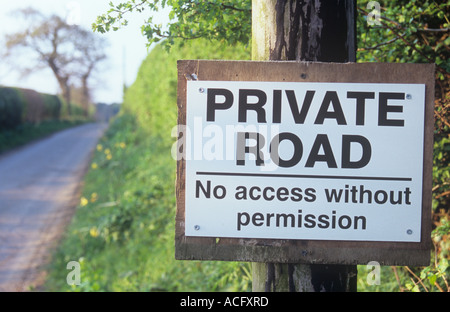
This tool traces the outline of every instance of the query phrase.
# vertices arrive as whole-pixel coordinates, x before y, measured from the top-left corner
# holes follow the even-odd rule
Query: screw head
[[[408,235],[410,235],[414,232],[410,229],[409,229],[406,231]]]
[[[197,232],[198,231],[200,230],[200,226],[199,225],[195,225],[194,228]]]
[[[412,95],[410,94],[406,94],[406,99],[412,99]]]
[[[199,88],[199,92],[202,93],[206,92],[205,91],[205,89],[203,88]]]

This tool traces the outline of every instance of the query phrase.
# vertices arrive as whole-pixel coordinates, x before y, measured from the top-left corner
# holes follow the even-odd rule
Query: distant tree
[[[24,27],[24,31],[12,34],[6,35],[6,57],[13,59],[17,59],[21,52],[28,56],[32,55],[32,63],[31,67],[25,67],[25,63],[17,63],[14,65],[20,67],[24,75],[46,68],[50,69],[54,75],[59,85],[62,95],[68,106],[69,116],[71,113],[71,84],[74,79],[81,79],[84,90],[88,90],[87,81],[97,64],[106,57],[102,49],[103,45],[103,41],[99,39],[91,31],[87,31],[76,25],[70,25],[63,19],[56,15],[46,16],[36,10],[31,8],[20,10],[16,13],[25,20]]]
[[[106,41],[102,38],[93,35],[92,31],[79,28],[76,33],[77,50],[73,60],[73,63],[77,65],[75,75],[79,80],[81,92],[81,96],[80,103],[84,110],[87,117],[89,105],[91,101],[91,97],[89,80],[98,67],[99,63],[105,60],[107,56],[105,53]]]

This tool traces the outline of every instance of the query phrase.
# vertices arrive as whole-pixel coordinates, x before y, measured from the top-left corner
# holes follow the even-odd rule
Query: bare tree
[[[89,80],[97,68],[99,63],[105,60],[107,57],[104,51],[106,44],[105,40],[96,36],[90,31],[80,29],[77,34],[79,38],[78,42],[80,43],[77,47],[80,54],[74,61],[77,65],[77,76],[80,81],[82,94],[81,103],[87,117],[90,101],[91,103],[91,97],[89,85]]]
[[[106,59],[103,49],[104,42],[99,40],[92,32],[87,31],[76,25],[70,25],[58,15],[45,16],[35,9],[29,8],[18,11],[18,14],[25,19],[27,27],[24,31],[12,34],[6,36],[7,57],[12,58],[17,57],[19,52],[25,52],[29,55],[33,55],[33,65],[28,68],[23,67],[25,64],[16,64],[22,68],[22,74],[28,74],[46,68],[50,69],[54,75],[59,85],[64,99],[68,106],[68,113],[71,114],[71,85],[74,79],[80,79],[83,89],[86,93],[86,103],[82,104],[87,111],[88,105],[88,79],[99,61]]]

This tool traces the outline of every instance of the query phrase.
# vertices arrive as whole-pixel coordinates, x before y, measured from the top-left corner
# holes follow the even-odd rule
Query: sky
[[[101,71],[95,76],[97,77],[92,95],[94,102],[113,103],[121,103],[123,96],[123,83],[129,86],[134,82],[139,68],[149,51],[146,45],[146,39],[141,33],[140,27],[148,17],[149,11],[142,13],[134,13],[128,17],[129,25],[117,31],[111,31],[105,34],[98,34],[106,39],[109,44],[106,50],[107,60],[101,67]],[[86,29],[90,29],[97,16],[107,12],[110,0],[38,0],[0,0],[0,56],[3,51],[5,35],[24,30],[22,23],[11,13],[15,10],[32,7],[47,15],[56,14],[65,18],[67,22],[79,25]],[[8,61],[0,58],[0,85],[34,89],[39,92],[54,94],[59,93],[59,88],[56,80],[49,69],[36,71],[25,77]],[[154,17],[154,21],[164,24],[168,18],[163,14]],[[22,57],[16,64],[30,62],[32,55]],[[114,0],[113,3],[125,2],[125,0]]]

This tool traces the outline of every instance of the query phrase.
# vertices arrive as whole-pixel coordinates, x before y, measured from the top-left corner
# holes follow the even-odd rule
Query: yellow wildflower
[[[122,141],[119,145],[123,150],[126,146],[127,145],[123,142]]]
[[[98,196],[98,194],[95,192],[91,194],[91,198],[90,200],[93,204],[96,200],[97,202]]]
[[[99,232],[97,228],[96,227],[92,227],[89,232],[91,236],[95,238],[96,237],[98,237],[100,233]]]
[[[81,197],[80,201],[80,205],[83,207],[87,205],[89,202],[85,197]]]
[[[108,148],[106,149],[105,149],[104,153],[107,154],[107,155],[111,153],[110,149]]]
[[[98,151],[102,151],[103,147],[101,144],[97,144],[97,148],[96,146],[97,150]]]
[[[93,169],[97,169],[98,167],[98,166],[95,162],[91,164],[91,168]]]
[[[112,159],[112,155],[111,154],[107,154],[106,159],[107,157],[107,161],[108,160]]]

